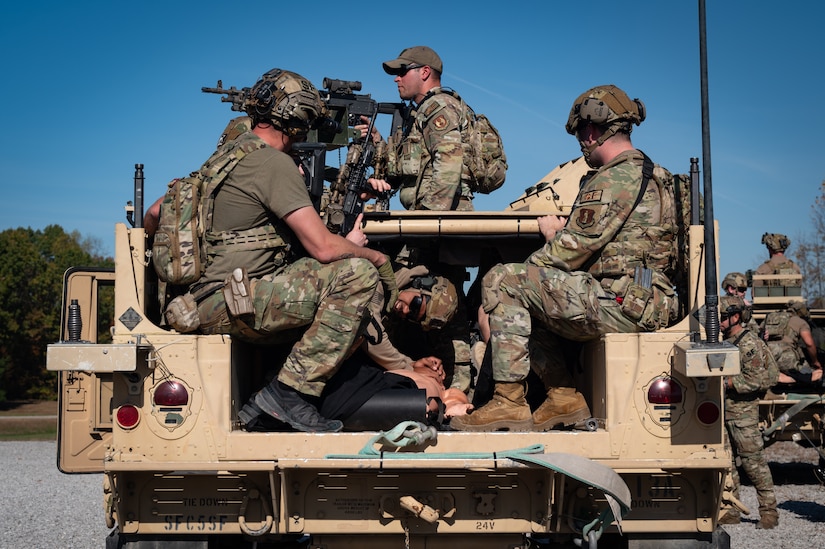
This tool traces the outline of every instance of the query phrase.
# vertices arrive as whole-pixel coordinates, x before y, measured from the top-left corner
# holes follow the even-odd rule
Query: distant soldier
[[[731,296],[736,296],[742,298],[746,308],[742,311],[742,321],[748,329],[757,334],[759,330],[758,324],[752,316],[752,305],[745,297],[748,287],[747,277],[743,273],[737,272],[731,272],[726,275],[722,282],[722,288],[724,295]]]
[[[756,269],[755,273],[759,275],[787,274],[792,275],[801,273],[799,266],[789,258],[785,256],[785,252],[791,243],[790,239],[785,235],[777,233],[765,233],[762,237],[762,243],[765,244],[769,253],[769,258]],[[778,283],[769,285],[783,285]]]
[[[780,383],[787,383],[799,382],[808,384],[821,382],[822,376],[822,367],[818,359],[817,350],[810,325],[806,320],[809,316],[808,308],[803,301],[789,301],[786,311],[776,311],[768,314],[763,323],[763,335],[780,369]]]
[[[778,525],[779,519],[773,481],[764,453],[764,444],[758,425],[758,402],[776,382],[779,374],[777,365],[770,351],[762,340],[742,325],[742,313],[745,308],[744,300],[735,296],[722,296],[720,300],[720,326],[726,341],[739,347],[741,371],[738,375],[725,377],[725,423],[733,448],[734,459],[731,472],[733,480],[733,494],[738,500],[740,483],[736,463],[737,456],[756,490],[760,516],[756,528],[771,529]],[[720,519],[720,524],[735,524],[741,521],[738,510],[730,509]]]

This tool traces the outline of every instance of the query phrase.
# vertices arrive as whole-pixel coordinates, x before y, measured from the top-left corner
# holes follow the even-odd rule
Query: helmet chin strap
[[[613,124],[605,129],[598,139],[592,144],[588,146],[583,141],[579,140],[580,147],[586,162],[591,168],[597,168],[591,164],[590,156],[594,150],[603,144],[608,139],[617,133],[620,126],[619,124]]]

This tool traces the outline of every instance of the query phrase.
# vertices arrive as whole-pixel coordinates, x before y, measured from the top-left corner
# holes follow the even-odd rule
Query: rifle
[[[364,192],[376,193],[367,182],[366,172],[368,167],[372,165],[375,155],[375,145],[371,136],[377,114],[377,105],[375,110],[371,115],[366,135],[351,145],[348,154],[346,168],[339,171],[339,181],[346,177],[346,190],[342,207],[343,218],[339,233],[345,237],[354,227],[356,218],[363,210],[364,201],[361,196]]]
[[[226,96],[221,98],[221,102],[225,102],[232,103],[231,111],[242,112],[242,105],[251,88],[245,87],[239,90],[233,86],[228,89],[224,89],[222,85],[222,80],[217,80],[217,86],[213,88],[209,87],[202,87],[201,90],[205,93],[223,94]]]
[[[376,146],[370,137],[378,114],[392,114],[391,133],[402,126],[407,115],[408,107],[405,103],[378,103],[368,94],[356,94],[362,87],[362,82],[323,78],[323,89],[319,93],[328,110],[328,115],[310,130],[306,142],[292,146],[304,170],[307,187],[313,203],[318,211],[325,210],[327,226],[332,231],[344,235],[352,230],[356,218],[363,210],[364,202],[360,197],[364,192],[376,194],[367,181],[366,171],[376,160]],[[201,87],[203,93],[223,94],[220,101],[230,103],[232,111],[242,111],[243,104],[252,88],[223,87],[222,80],[218,80],[216,87]],[[348,146],[347,159],[334,176],[335,169],[324,166],[326,149]],[[359,133],[351,127],[362,123],[361,116],[369,117],[369,127],[366,139],[362,139]],[[329,204],[322,204],[324,180],[331,182]],[[379,209],[388,209],[389,193],[380,193],[378,205]],[[384,178],[383,171],[377,167],[375,177]]]
[[[328,108],[330,118],[350,128],[362,123],[361,116],[369,119],[367,134],[365,138],[353,129],[343,136],[343,141],[318,131],[318,140],[341,145],[349,145],[347,157],[331,187],[330,203],[327,207],[327,225],[331,230],[346,236],[354,227],[355,219],[363,210],[364,202],[361,198],[361,193],[377,194],[367,182],[366,172],[375,162],[377,154],[377,146],[372,140],[371,135],[378,114],[392,114],[390,133],[403,125],[408,106],[404,103],[382,103],[374,101],[369,94],[357,94],[353,92],[361,90],[362,82],[324,78],[321,96]],[[388,209],[389,193],[381,193],[378,197],[377,209]],[[385,177],[383,170],[376,165],[375,177],[381,178]],[[382,142],[378,147],[386,145]]]

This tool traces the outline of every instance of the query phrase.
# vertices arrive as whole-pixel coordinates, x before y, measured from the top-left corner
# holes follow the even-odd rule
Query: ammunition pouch
[[[507,274],[507,270],[500,264],[490,269],[484,276],[482,280],[481,290],[481,294],[483,310],[487,313],[492,312],[501,301],[500,294],[500,283]]]
[[[194,297],[190,292],[176,297],[169,302],[164,313],[164,316],[168,324],[177,331],[183,333],[188,333],[196,331],[200,326],[200,319],[197,304]]]
[[[220,287],[220,283],[208,283],[200,285],[194,285],[190,291],[185,294],[176,297],[169,302],[164,311],[164,317],[168,325],[177,331],[183,333],[190,333],[202,328],[201,320],[198,308],[199,304],[214,293]]]
[[[642,318],[653,295],[653,288],[646,288],[637,284],[633,283],[628,286],[625,294],[622,299],[621,308],[623,314],[627,317],[638,323]]]
[[[651,285],[635,283],[634,277],[627,275],[617,279],[601,279],[600,282],[604,290],[615,295],[617,300],[621,305],[622,313],[628,318],[632,320],[645,331],[652,331],[669,326],[671,321],[676,319],[678,312],[678,299],[674,290],[665,276],[656,271],[652,271]]]

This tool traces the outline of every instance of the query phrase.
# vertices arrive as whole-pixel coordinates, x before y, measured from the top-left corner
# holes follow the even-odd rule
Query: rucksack
[[[500,134],[485,115],[476,113],[456,92],[448,88],[442,88],[441,91],[449,94],[458,99],[465,108],[468,119],[470,123],[469,134],[467,138],[472,153],[468,165],[472,179],[471,186],[472,191],[484,194],[488,194],[501,187],[504,183],[508,166]]]
[[[691,178],[689,174],[672,174],[667,170],[657,165],[654,170],[654,177],[657,181],[661,190],[662,218],[675,221],[676,248],[677,252],[676,263],[673,267],[673,282],[679,295],[687,296],[689,289],[689,256],[690,252],[689,229],[691,222],[692,207]],[[699,223],[703,224],[703,197],[699,192]],[[681,308],[686,308],[688,300],[683,298],[679,300]],[[687,314],[687,310],[681,310],[681,315]]]
[[[158,225],[152,248],[152,254],[155,271],[161,281],[170,285],[189,285],[199,280],[206,266],[207,252],[204,236],[211,228],[214,198],[227,176],[246,154],[267,146],[261,139],[254,137],[227,142],[216,150],[200,169],[186,177],[172,180],[169,184],[161,205]],[[247,231],[240,231],[237,236],[242,236]]]
[[[470,168],[474,184],[473,192],[488,194],[501,187],[504,183],[508,166],[500,134],[485,115],[476,113],[468,106],[473,127],[470,137],[470,145],[475,153]]]
[[[788,331],[788,324],[791,317],[791,313],[783,311],[776,311],[768,314],[765,319],[764,330],[767,336],[768,341],[777,341],[782,339]]]

